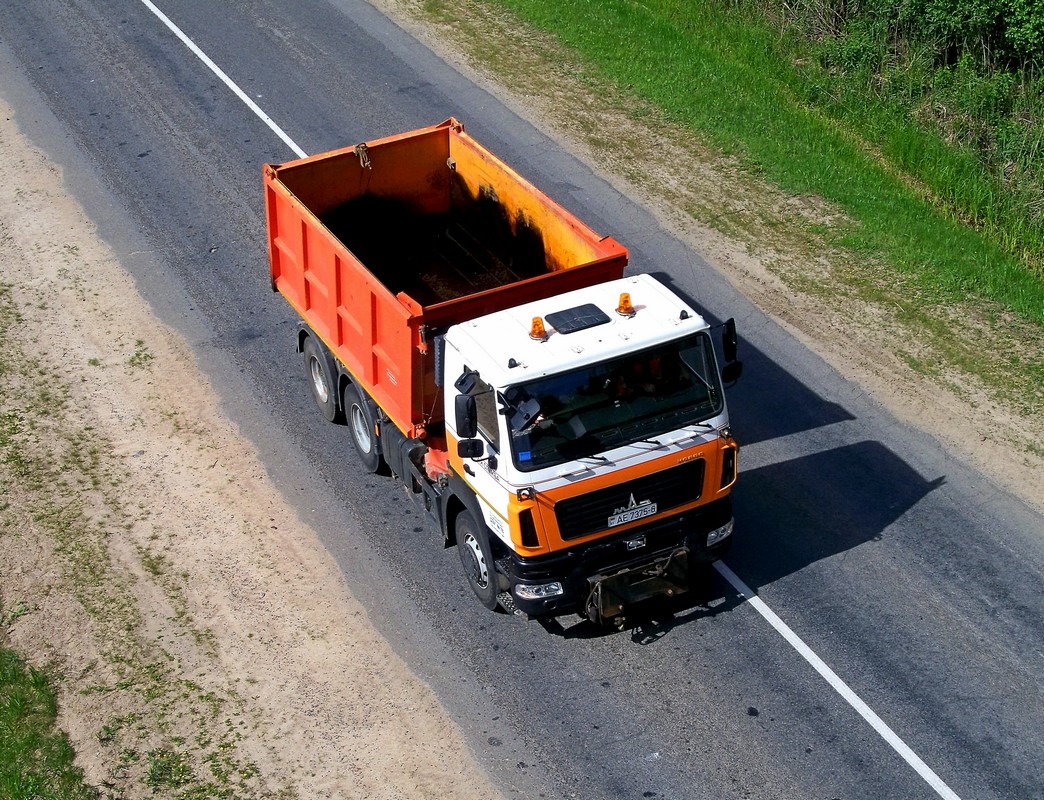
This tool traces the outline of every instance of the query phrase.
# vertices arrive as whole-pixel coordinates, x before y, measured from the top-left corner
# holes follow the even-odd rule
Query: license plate
[[[648,517],[656,514],[658,510],[657,503],[649,503],[631,508],[628,508],[618,513],[614,514],[608,518],[608,527],[614,527]]]

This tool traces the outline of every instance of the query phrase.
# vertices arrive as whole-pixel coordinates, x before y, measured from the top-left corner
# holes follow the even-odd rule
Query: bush
[[[779,3],[764,0],[762,10],[783,19],[798,22],[816,37],[841,37],[850,41],[857,56],[871,52],[867,45],[879,45],[881,36],[889,38],[893,48],[929,48],[937,66],[952,66],[967,57],[992,70],[1026,71],[1044,68],[1044,5],[1038,0],[851,0],[797,0]]]

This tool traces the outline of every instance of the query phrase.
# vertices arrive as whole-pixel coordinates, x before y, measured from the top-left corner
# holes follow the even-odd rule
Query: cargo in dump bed
[[[460,123],[451,118],[442,124],[279,165],[265,165],[264,175],[272,283],[406,437],[424,439],[445,415],[438,401],[432,340],[449,326],[490,312],[622,277],[628,252],[611,237],[602,237],[542,193],[464,132]]]

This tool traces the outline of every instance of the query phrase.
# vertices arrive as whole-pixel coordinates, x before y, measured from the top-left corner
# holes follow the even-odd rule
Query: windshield
[[[626,356],[512,387],[500,396],[508,422],[514,463],[525,472],[591,456],[619,446],[643,440],[657,444],[655,437],[711,418],[722,412],[723,400],[710,337],[704,332]]]

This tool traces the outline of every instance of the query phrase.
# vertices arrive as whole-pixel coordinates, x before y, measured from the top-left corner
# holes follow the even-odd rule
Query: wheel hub
[[[351,408],[351,421],[356,440],[364,452],[369,453],[372,448],[372,442],[371,433],[368,427],[366,419],[362,409],[359,405],[353,404]]]
[[[322,403],[328,402],[329,398],[329,392],[324,372],[317,358],[312,358],[310,364],[310,372],[316,394]]]
[[[465,550],[469,556],[468,565],[470,576],[476,585],[483,589],[487,587],[489,582],[489,572],[478,541],[475,536],[469,533],[464,538]]]

